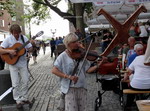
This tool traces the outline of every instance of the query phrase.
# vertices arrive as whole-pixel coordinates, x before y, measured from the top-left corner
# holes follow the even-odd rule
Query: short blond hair
[[[67,48],[68,46],[68,44],[74,41],[78,40],[78,36],[74,33],[68,33],[70,34],[66,35],[63,41],[64,44]]]

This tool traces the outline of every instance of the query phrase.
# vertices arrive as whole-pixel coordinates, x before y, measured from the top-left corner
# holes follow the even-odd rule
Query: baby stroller
[[[94,106],[95,111],[99,111],[98,110],[100,107],[102,103],[102,95],[107,91],[112,91],[118,94],[119,94],[120,100],[120,104],[123,105],[122,102],[123,104],[122,96],[123,92],[122,94],[121,79],[121,77],[119,72],[119,68],[120,66],[118,64],[118,58],[116,58],[111,62],[109,62],[104,64],[97,70],[96,77],[96,81],[98,84],[98,89],[99,89],[98,92],[98,96],[95,100],[95,108]],[[99,78],[98,74],[99,72],[100,76]],[[99,87],[101,86],[101,88],[99,88]],[[101,91],[100,89],[101,89],[103,90]]]

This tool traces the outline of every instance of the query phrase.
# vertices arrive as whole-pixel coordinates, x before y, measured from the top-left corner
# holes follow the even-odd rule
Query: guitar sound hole
[[[10,59],[13,59],[14,56],[10,54],[9,55]]]
[[[20,49],[19,48],[15,48],[16,52],[19,52]]]

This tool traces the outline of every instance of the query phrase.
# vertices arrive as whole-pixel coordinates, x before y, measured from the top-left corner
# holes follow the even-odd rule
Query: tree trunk
[[[82,5],[82,3],[79,3],[75,4],[76,20],[76,29],[79,29],[82,34],[83,34],[83,38],[85,38],[85,33],[84,26],[84,22],[83,15],[84,9]]]

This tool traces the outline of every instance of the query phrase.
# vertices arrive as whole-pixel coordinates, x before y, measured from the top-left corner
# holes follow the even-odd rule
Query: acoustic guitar
[[[11,47],[5,49],[11,49],[16,50],[16,55],[12,55],[8,53],[4,54],[1,55],[2,60],[3,60],[7,63],[13,65],[17,63],[17,62],[20,57],[20,56],[24,55],[26,51],[25,46],[29,43],[31,42],[29,40],[23,44],[19,43],[16,43]],[[34,38],[39,37],[42,35],[43,35],[43,33],[45,32],[42,31],[38,32],[35,36],[34,35],[32,39],[36,39]]]

